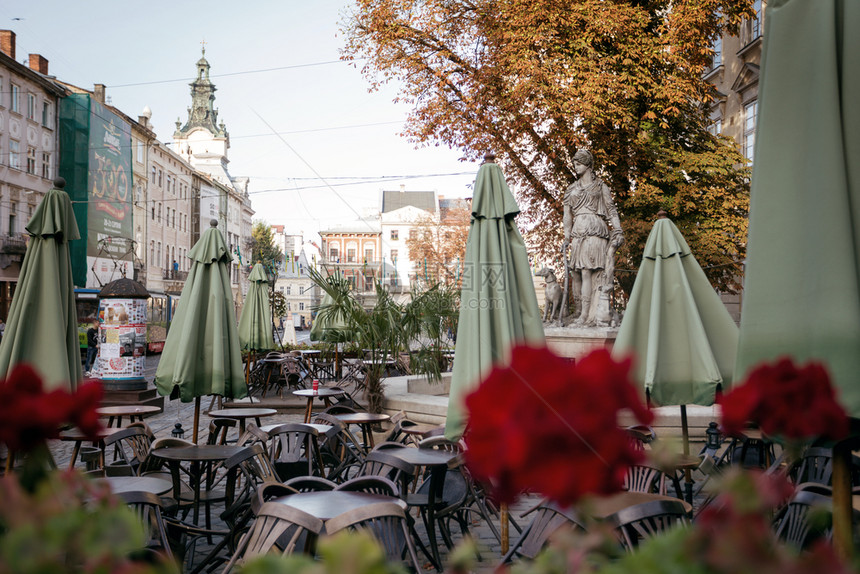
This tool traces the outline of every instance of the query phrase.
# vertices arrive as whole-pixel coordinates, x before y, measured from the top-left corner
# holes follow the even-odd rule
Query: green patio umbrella
[[[238,330],[241,350],[250,352],[246,364],[246,385],[248,377],[248,371],[252,358],[251,354],[256,351],[262,351],[269,350],[274,348],[272,315],[268,293],[269,281],[262,263],[256,263],[249,276],[250,285],[240,317]]]
[[[684,453],[689,455],[689,436],[686,413],[686,404],[713,406],[718,387],[726,388],[732,380],[737,348],[738,329],[723,303],[692,254],[683,236],[671,220],[661,211],[646,242],[642,260],[612,352],[617,357],[634,356],[633,378],[641,384],[653,403],[659,406],[680,405]]]
[[[48,191],[26,227],[30,237],[0,348],[0,378],[4,378],[15,364],[25,362],[31,364],[42,376],[47,389],[62,387],[74,390],[82,377],[80,346],[68,241],[81,239],[69,196],[64,190],[65,179],[59,178],[54,181],[54,188]]]
[[[544,333],[525,245],[514,220],[520,210],[493,155],[487,155],[477,174],[472,201],[472,214],[464,261],[459,319],[446,425],[446,437],[456,438],[461,435],[466,423],[463,403],[465,396],[477,386],[493,365],[507,361],[512,347],[518,344],[544,345]]]
[[[860,199],[860,2],[839,0],[785,0],[768,3],[766,15],[750,213],[749,242],[736,373],[741,377],[757,363],[787,355],[798,361],[819,360],[826,364],[839,391],[839,398],[851,417],[860,416]],[[834,517],[835,537],[847,551],[851,546],[849,514]],[[845,495],[850,509],[850,489],[835,489],[834,497]]]
[[[247,387],[243,375],[238,333],[229,276],[229,263],[233,260],[217,227],[217,220],[212,220],[208,228],[188,254],[193,262],[183,289],[175,317],[172,322],[156,373],[155,383],[159,393],[168,397],[176,388],[183,403],[195,400],[193,439],[197,443],[200,403],[200,397],[206,395],[218,395],[229,398],[241,398],[247,396]]]

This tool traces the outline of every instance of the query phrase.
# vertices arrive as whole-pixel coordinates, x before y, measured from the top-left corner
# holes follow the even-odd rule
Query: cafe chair
[[[283,480],[299,476],[319,476],[325,473],[318,440],[319,432],[313,427],[299,423],[287,423],[276,426],[269,431],[269,456],[279,477]]]
[[[328,534],[333,534],[346,529],[365,532],[372,536],[384,549],[389,561],[401,561],[408,552],[411,567],[417,572],[422,572],[407,522],[406,514],[402,507],[396,502],[382,502],[359,507],[328,520],[325,525]]]
[[[516,540],[502,559],[502,565],[511,562],[515,556],[534,559],[547,544],[552,535],[563,527],[582,530],[586,529],[583,523],[575,511],[571,508],[564,508],[554,502],[546,500],[521,515],[523,518],[529,514],[534,513],[532,520],[521,532],[520,537]]]
[[[195,446],[192,442],[184,439],[171,437],[157,438],[151,445],[150,452],[138,468],[138,475],[164,479],[173,483],[173,476],[165,461],[159,457],[152,456],[151,451],[161,448]],[[191,474],[187,466],[180,465],[180,492],[176,493],[172,491],[161,498],[163,506],[163,513],[174,517],[182,505],[189,509],[193,501],[193,490],[189,485],[187,481]]]
[[[167,530],[162,512],[162,503],[161,498],[151,492],[130,491],[115,494],[118,498],[127,504],[143,525],[146,536],[146,550],[173,560],[173,553],[168,539]]]
[[[146,458],[151,449],[151,431],[147,432],[149,427],[129,426],[104,438],[106,458],[111,451],[113,458],[111,462],[105,461],[105,476],[134,476],[138,474],[138,467]]]
[[[298,490],[285,484],[269,483],[258,488],[256,496],[251,502],[251,510],[256,517],[263,504],[278,498],[298,493]]]
[[[662,471],[656,468],[644,465],[630,465],[627,470],[624,480],[624,489],[630,491],[665,495],[667,490],[667,483],[673,480]]]
[[[236,568],[249,559],[269,553],[275,553],[284,555],[293,553],[308,536],[315,538],[322,532],[324,524],[320,519],[294,508],[274,502],[266,502],[261,507],[256,519],[247,533],[243,536],[231,558],[224,569],[224,573],[234,572]]]
[[[337,486],[336,482],[317,476],[299,476],[288,480],[282,483],[300,492],[307,492],[330,491],[335,490]]]
[[[381,476],[387,478],[397,485],[401,492],[401,496],[405,496],[409,491],[408,487],[415,475],[415,466],[409,463],[391,455],[385,454],[384,450],[375,450],[367,455],[358,472],[358,476]]]
[[[262,443],[264,447],[268,444],[269,436],[266,432],[261,429],[253,422],[248,422],[244,433],[237,439],[237,445],[240,446],[246,447],[256,443]]]
[[[633,551],[641,541],[649,539],[678,525],[689,525],[688,514],[683,502],[679,500],[654,500],[625,508],[609,516],[606,520],[615,530],[623,547],[629,552]]]
[[[337,486],[334,490],[357,492],[363,492],[384,495],[399,498],[401,497],[400,489],[394,482],[387,478],[380,476],[357,476]]]
[[[224,445],[228,444],[228,435],[232,429],[236,428],[238,421],[235,419],[221,418],[211,420],[209,427],[209,432],[206,444],[213,445]]]
[[[647,425],[634,425],[625,428],[625,431],[630,442],[636,450],[642,451],[646,450],[646,446],[657,439],[657,435],[654,429]]]
[[[820,539],[830,540],[832,536],[832,498],[820,493],[805,489],[798,490],[786,506],[779,511],[774,518],[773,527],[778,539],[800,550],[808,548],[816,541]],[[856,523],[860,514],[855,509],[852,520]]]
[[[345,480],[359,468],[364,459],[365,455],[358,440],[344,423],[332,415],[321,413],[314,416],[313,422],[317,424],[324,424],[334,427],[326,434],[326,438],[320,443],[321,454],[326,473],[326,477],[335,481]]]

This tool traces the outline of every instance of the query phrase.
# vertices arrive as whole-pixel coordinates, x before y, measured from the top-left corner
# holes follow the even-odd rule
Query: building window
[[[20,113],[20,103],[19,105],[20,90],[18,86],[14,84],[11,84],[11,98],[10,107],[12,112]]]
[[[717,118],[708,125],[707,130],[711,135],[716,136],[722,133],[722,122],[720,118]]]
[[[369,249],[365,249],[364,260],[365,258],[365,263],[370,263],[373,261],[374,257],[374,250],[371,248],[367,248]]]
[[[43,152],[42,157],[42,177],[46,179],[51,179],[51,154],[47,152]]]
[[[158,185],[159,187],[163,187],[163,181],[162,177],[163,175],[163,171],[159,169],[158,172]]]
[[[151,240],[150,251],[150,262],[154,261],[155,259],[155,244],[154,240]]]
[[[8,231],[10,235],[17,233],[17,202],[11,202],[10,204],[8,222]]]
[[[391,255],[392,262],[396,263],[398,255],[398,250],[391,250],[390,253],[390,257]]]
[[[167,173],[169,174],[166,175],[167,189],[169,192],[171,188],[171,182],[172,178],[171,174]]]
[[[299,302],[299,311],[303,311],[304,309],[304,302]]]
[[[334,248],[331,248],[329,252],[329,259],[332,261],[337,261],[338,259],[339,254],[338,249]]]
[[[20,161],[20,146],[19,142],[14,140],[10,140],[9,147],[9,166],[14,169],[20,169],[21,162]]]
[[[144,163],[144,145],[142,141],[136,141],[136,161],[141,164]]]
[[[411,240],[415,240],[417,236],[417,230],[413,228],[409,230],[409,239]]]
[[[162,205],[160,202],[158,205],[157,220],[160,224],[162,220]]]
[[[157,262],[161,260],[161,253],[162,251],[161,246],[162,248],[161,242],[158,242],[157,245],[156,259],[154,260]]]
[[[350,249],[347,249],[347,262],[352,263],[357,262],[355,261],[356,255],[356,249],[352,248],[348,248]]]
[[[742,46],[745,46],[760,37],[762,32],[762,0],[754,0],[753,4],[753,8],[755,12],[755,17],[750,19],[746,19],[742,24],[740,32],[741,42]]]
[[[711,69],[716,69],[722,65],[722,37],[718,37],[715,41],[713,45],[713,51],[712,64]]]
[[[43,102],[42,109],[42,118],[41,122],[43,127],[50,128],[50,102]]]
[[[36,120],[36,96],[31,93],[27,93],[27,118],[32,120]]]
[[[755,134],[757,115],[757,100],[744,105],[744,121],[743,144],[743,154],[752,163],[754,159],[754,154]]]
[[[157,175],[157,170],[155,166],[152,166],[152,170],[151,178],[150,178],[152,183],[155,184],[156,179]]]
[[[286,293],[287,295],[291,295],[291,285],[287,285],[286,289]]]
[[[27,160],[26,169],[27,173],[34,174],[36,173],[36,150],[32,147],[28,147],[27,154]]]
[[[393,229],[390,233],[390,239],[393,241],[397,241],[399,238],[399,230]]]

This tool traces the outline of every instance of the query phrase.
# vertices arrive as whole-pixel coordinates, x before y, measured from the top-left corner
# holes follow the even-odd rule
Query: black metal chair
[[[640,542],[668,530],[676,525],[682,525],[689,524],[687,509],[681,500],[655,500],[625,508],[611,515],[606,519],[615,529],[623,547],[632,552]]]
[[[530,559],[534,559],[537,555],[546,545],[553,534],[563,527],[586,530],[577,513],[571,508],[563,508],[556,503],[548,501],[544,501],[520,516],[524,517],[531,513],[535,513],[532,520],[523,530],[502,560],[503,564],[510,562],[516,555]]]

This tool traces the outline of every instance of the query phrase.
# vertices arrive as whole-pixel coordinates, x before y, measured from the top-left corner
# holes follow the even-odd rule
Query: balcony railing
[[[0,253],[9,254],[22,254],[26,253],[27,244],[26,239],[27,235],[20,233],[13,233],[0,235]]]
[[[184,271],[168,269],[169,270],[163,270],[162,277],[164,280],[183,281],[187,279],[188,272]]]

